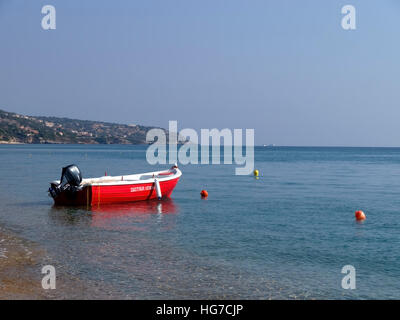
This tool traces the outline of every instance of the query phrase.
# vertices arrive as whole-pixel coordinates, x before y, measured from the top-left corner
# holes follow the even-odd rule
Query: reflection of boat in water
[[[134,215],[143,214],[164,214],[177,213],[177,207],[172,199],[166,199],[163,201],[159,201],[153,200],[127,203],[111,204],[95,205],[87,209],[92,212],[96,215],[108,215],[108,214],[112,217],[123,215],[124,216],[132,214]]]
[[[56,205],[87,205],[92,206],[102,204],[127,202],[147,200],[165,197],[169,198],[182,173],[176,165],[168,170],[121,176],[105,176],[98,178],[83,179],[80,170],[76,165],[71,165],[63,168],[60,181],[53,181],[49,189],[49,193],[52,197]]]
[[[92,222],[91,226],[107,229],[141,229],[136,224],[145,222],[153,216],[156,215],[160,218],[165,215],[178,213],[178,209],[172,199],[166,199],[162,201],[153,200],[120,204],[114,204],[94,206],[89,209],[92,213]]]
[[[152,217],[157,216],[159,221],[164,215],[173,215],[178,213],[178,207],[172,199],[166,199],[162,201],[153,200],[127,203],[109,204],[90,206],[73,207],[69,206],[53,206],[50,212],[53,219],[64,224],[88,224],[92,227],[114,230],[119,230],[126,229],[137,230],[142,228],[138,224],[144,223]]]

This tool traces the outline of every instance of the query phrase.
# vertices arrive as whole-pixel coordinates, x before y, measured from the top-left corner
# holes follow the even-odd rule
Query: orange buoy
[[[355,212],[355,217],[357,221],[361,221],[366,219],[366,216],[363,211],[359,210]]]
[[[208,192],[205,190],[203,190],[199,193],[202,195],[200,196],[204,198],[208,197]]]

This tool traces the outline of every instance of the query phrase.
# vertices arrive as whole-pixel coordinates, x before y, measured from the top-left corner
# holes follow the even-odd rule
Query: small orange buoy
[[[205,190],[203,190],[199,193],[202,195],[200,196],[204,198],[208,197],[208,192]]]
[[[366,219],[366,217],[363,211],[359,210],[355,212],[355,217],[357,221],[361,221]]]

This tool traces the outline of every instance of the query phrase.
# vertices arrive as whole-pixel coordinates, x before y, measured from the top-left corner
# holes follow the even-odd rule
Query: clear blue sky
[[[61,0],[0,0],[0,109],[32,115],[48,115],[168,127],[168,120],[178,120],[178,128],[255,128],[256,144],[301,145],[400,146],[400,1],[396,0],[293,0],[289,1],[187,0],[95,1]],[[357,30],[347,32],[341,28],[341,7],[348,3],[357,8]],[[55,5],[57,12],[57,30],[45,31],[41,29],[41,7],[47,4]]]

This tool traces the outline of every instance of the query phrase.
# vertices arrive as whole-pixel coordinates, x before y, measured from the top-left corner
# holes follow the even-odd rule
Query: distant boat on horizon
[[[264,144],[263,147],[274,147],[277,145],[274,144],[270,144],[268,145]]]

